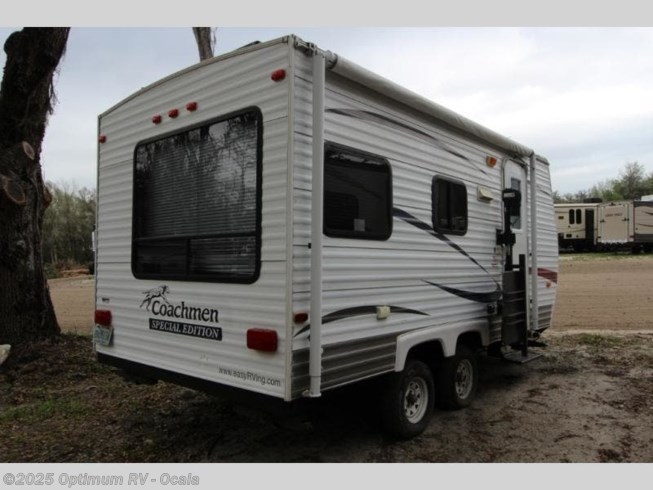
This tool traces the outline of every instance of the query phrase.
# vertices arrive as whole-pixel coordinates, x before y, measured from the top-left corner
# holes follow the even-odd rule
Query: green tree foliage
[[[47,183],[52,195],[52,201],[45,213],[43,224],[43,261],[56,267],[76,265],[87,265],[93,261],[92,242],[92,235],[95,224],[95,191],[84,187],[78,188],[74,185],[65,182],[59,184]]]
[[[620,173],[620,177],[615,184],[614,189],[622,198],[627,200],[640,198],[643,195],[651,193],[651,188],[646,186],[647,182],[644,166],[636,162],[629,162]]]
[[[618,178],[604,181],[596,184],[589,189],[562,195],[558,191],[554,191],[553,196],[555,203],[575,203],[582,202],[588,198],[600,198],[605,202],[640,199],[643,195],[648,195],[653,194],[653,171],[647,177],[645,167],[637,162],[629,162],[620,170]]]

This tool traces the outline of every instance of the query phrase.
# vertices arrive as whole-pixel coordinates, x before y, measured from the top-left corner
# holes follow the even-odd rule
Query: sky
[[[291,27],[256,28],[218,27],[216,55],[225,53],[255,40],[265,41],[292,33],[336,53],[415,92],[535,150],[550,161],[554,189],[562,193],[579,191],[617,176],[627,162],[637,161],[653,173],[653,28],[620,27],[403,27]],[[46,180],[94,188],[96,183],[97,116],[137,90],[173,72],[198,62],[198,53],[190,27],[73,27],[56,82],[57,103],[46,134],[41,162]],[[16,28],[0,27],[1,44]],[[0,63],[4,67],[5,57],[1,52]]]

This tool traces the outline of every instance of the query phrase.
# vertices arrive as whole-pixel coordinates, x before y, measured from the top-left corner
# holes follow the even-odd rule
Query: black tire
[[[453,410],[461,409],[469,406],[472,402],[475,396],[478,384],[478,367],[476,357],[474,353],[469,347],[463,345],[459,347],[455,356],[443,359],[438,374],[438,398],[442,408]]]
[[[432,372],[426,364],[417,360],[408,360],[403,371],[388,376],[383,392],[382,411],[382,422],[387,433],[396,438],[406,440],[421,434],[427,426],[433,413],[434,407],[434,381]]]

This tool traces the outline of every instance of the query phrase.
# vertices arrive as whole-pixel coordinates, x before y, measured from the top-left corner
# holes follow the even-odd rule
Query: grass
[[[33,403],[8,408],[0,412],[0,422],[7,422],[12,421],[24,423],[40,423],[55,417],[60,417],[68,419],[87,416],[87,406],[78,400],[73,398],[69,399],[51,398],[45,400]]]
[[[601,334],[595,334],[586,333],[575,336],[578,343],[587,346],[601,349],[624,346],[633,342],[625,336],[616,336]]]

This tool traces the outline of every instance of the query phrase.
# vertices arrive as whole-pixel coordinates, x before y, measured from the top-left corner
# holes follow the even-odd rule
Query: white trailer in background
[[[633,240],[632,202],[626,201],[603,203],[599,206],[599,225],[597,237],[597,243],[607,247],[615,246],[618,247],[631,244]]]
[[[532,358],[528,342],[551,325],[557,282],[558,254],[548,162],[529,149],[293,35],[275,40],[251,45],[182,70],[137,92],[99,116],[97,266],[95,347],[100,361],[145,375],[205,389],[226,385],[288,401],[319,396],[323,391],[377,376],[384,378],[383,417],[386,427],[399,438],[417,435],[427,425],[436,397],[452,409],[469,405],[477,387],[476,354],[482,350],[521,362]]]
[[[599,203],[565,203],[565,204],[555,204],[555,221],[557,226],[559,245],[561,249],[572,248],[576,251],[589,251],[594,250],[597,240],[599,221],[598,213]]]
[[[653,198],[653,196],[643,196],[641,199],[632,203],[633,215],[633,240],[636,245],[642,247],[647,252],[653,251],[653,199],[645,199],[649,197]]]
[[[636,200],[634,201],[620,201],[600,203],[573,203],[555,204],[555,211],[559,245],[561,249],[572,248],[576,251],[606,251],[615,250],[650,251],[653,246],[653,201]]]

